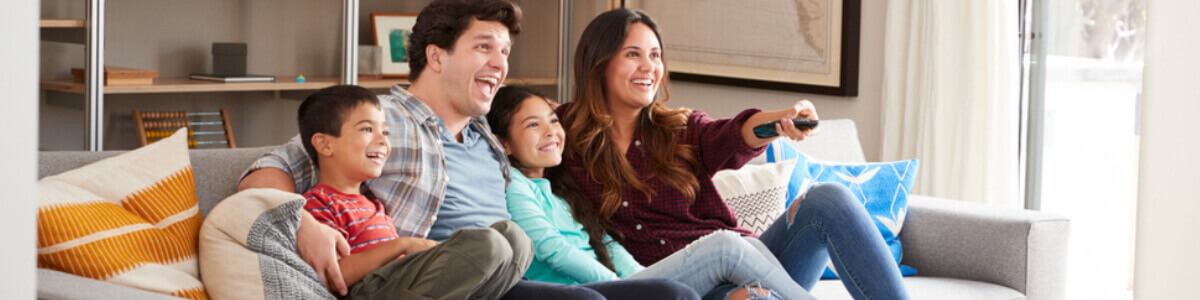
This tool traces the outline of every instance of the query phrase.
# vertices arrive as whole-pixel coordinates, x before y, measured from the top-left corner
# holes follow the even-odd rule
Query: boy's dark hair
[[[410,70],[409,79],[414,82],[418,79],[427,63],[425,50],[428,45],[434,45],[447,50],[452,51],[455,42],[469,26],[472,20],[491,21],[500,22],[508,28],[510,35],[516,36],[520,31],[521,10],[517,5],[505,0],[437,0],[425,7],[419,14],[410,37],[409,42],[406,46]]]
[[[299,107],[297,118],[301,140],[305,150],[311,159],[314,168],[319,168],[318,160],[319,156],[311,141],[313,136],[317,133],[322,133],[338,137],[346,116],[353,109],[361,104],[370,104],[378,107],[382,107],[379,98],[368,90],[357,85],[335,85],[319,90],[305,99]]]

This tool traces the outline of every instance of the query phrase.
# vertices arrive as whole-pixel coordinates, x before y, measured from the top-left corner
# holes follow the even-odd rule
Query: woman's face
[[[554,111],[547,100],[536,96],[532,96],[523,100],[519,107],[512,117],[509,130],[509,139],[503,141],[507,154],[517,161],[522,168],[531,169],[542,169],[555,166],[561,163],[563,149],[564,131]]]
[[[605,75],[605,89],[610,108],[639,109],[652,103],[658,89],[663,70],[663,61],[661,60],[662,48],[655,33],[646,24],[638,22],[630,25],[629,31],[621,47],[609,63]]]

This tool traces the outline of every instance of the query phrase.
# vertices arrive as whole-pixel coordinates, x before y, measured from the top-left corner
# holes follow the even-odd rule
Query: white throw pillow
[[[193,169],[190,164],[186,130],[180,129],[169,137],[152,144],[72,170],[44,178],[37,183],[38,225],[38,267],[56,270],[106,282],[179,297],[198,299],[208,299],[197,272],[197,236],[202,222],[196,198]]]
[[[733,210],[741,227],[751,231],[757,235],[762,234],[786,209],[785,205],[788,183],[795,166],[795,159],[780,162],[763,164],[749,164],[738,170],[727,170],[716,173],[713,178],[713,182],[718,193]]]

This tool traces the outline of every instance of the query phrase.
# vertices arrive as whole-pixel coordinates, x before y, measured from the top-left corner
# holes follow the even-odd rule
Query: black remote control
[[[756,137],[763,138],[769,138],[779,136],[775,129],[775,125],[779,124],[780,120],[774,120],[754,127],[753,130]],[[795,127],[802,130],[814,128],[818,126],[818,120],[814,120],[805,118],[797,118],[792,120]]]

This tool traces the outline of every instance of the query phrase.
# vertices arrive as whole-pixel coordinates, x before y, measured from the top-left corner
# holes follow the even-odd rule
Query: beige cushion
[[[38,268],[46,268],[154,292],[195,299],[208,298],[198,276],[197,251],[197,235],[202,221],[197,205],[192,168],[189,161],[186,131],[180,130],[170,137],[148,146],[38,181]]]
[[[288,266],[274,263],[281,257],[288,257],[285,252],[295,251],[290,248],[295,232],[289,229],[285,232],[264,230],[264,225],[278,223],[295,223],[299,221],[299,214],[304,198],[300,195],[273,189],[249,189],[230,196],[216,205],[205,220],[200,231],[200,250],[202,279],[214,299],[313,298],[301,293],[302,288],[289,288],[285,284],[299,284],[312,276],[292,276],[298,273],[280,273],[280,269],[299,267],[312,274],[311,268],[302,262]],[[287,249],[264,247],[263,239],[289,244]],[[316,288],[320,296],[328,297],[323,287],[318,284]],[[293,259],[300,258],[292,254]]]

